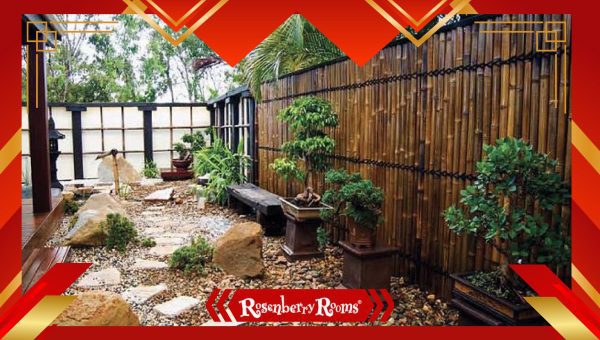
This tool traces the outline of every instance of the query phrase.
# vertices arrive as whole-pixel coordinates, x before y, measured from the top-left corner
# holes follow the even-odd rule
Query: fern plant
[[[229,185],[243,183],[246,181],[245,171],[250,166],[250,158],[243,153],[245,147],[241,141],[236,152],[232,152],[219,137],[214,133],[212,146],[203,149],[195,153],[194,158],[194,171],[197,176],[209,175],[208,183],[205,192],[206,196],[211,203],[225,204],[227,200],[227,188]]]

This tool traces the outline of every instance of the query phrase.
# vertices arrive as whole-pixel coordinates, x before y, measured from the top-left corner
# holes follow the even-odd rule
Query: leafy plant
[[[344,169],[340,170],[332,170],[328,171],[325,177],[325,182],[332,187],[323,194],[323,201],[333,207],[333,210],[326,210],[321,212],[322,219],[335,225],[341,225],[340,216],[346,216],[350,218],[358,225],[371,229],[375,229],[382,221],[382,214],[381,210],[384,198],[382,190],[378,187],[374,186],[370,180],[363,179],[359,173],[349,173]]]
[[[147,178],[157,178],[159,175],[159,171],[155,162],[150,160],[149,160],[145,162],[144,167],[142,171],[143,176]]]
[[[64,211],[65,215],[74,215],[78,211],[80,206],[79,205],[76,201],[72,200],[65,200],[64,205]]]
[[[119,192],[118,194],[119,198],[126,200],[130,198],[132,194],[132,190],[131,186],[125,183],[120,183],[119,186]]]
[[[331,104],[325,100],[317,97],[304,97],[295,100],[290,106],[280,112],[278,118],[282,121],[287,123],[295,138],[283,144],[282,149],[285,157],[277,159],[271,164],[271,168],[286,180],[293,179],[303,181],[305,190],[303,194],[298,195],[296,199],[297,203],[307,206],[317,205],[320,201],[320,196],[312,193],[313,177],[316,172],[326,171],[331,167],[327,156],[333,154],[335,141],[325,133],[325,128],[334,128],[338,126],[338,116],[333,110]]]
[[[173,150],[178,153],[178,159],[183,160],[187,159],[188,158],[190,154],[189,152],[189,148],[184,144],[180,142],[176,142],[178,143],[173,144]]]
[[[185,134],[182,138],[183,143],[186,143],[190,145],[189,148],[190,153],[193,154],[199,151],[205,147],[206,143],[204,133],[200,131],[197,131],[191,134]]]
[[[251,89],[253,94],[258,101],[261,97],[260,85],[265,82],[277,79],[279,76],[337,58],[343,55],[339,49],[307,20],[299,15],[293,15],[270,35],[245,58],[240,65],[242,79]]]
[[[249,166],[250,162],[250,158],[243,154],[244,145],[240,142],[236,153],[232,152],[218,136],[214,132],[212,146],[203,149],[195,153],[194,171],[197,176],[209,175],[208,185],[206,186],[205,193],[209,201],[214,203],[225,204],[227,200],[227,188],[229,185],[243,183],[246,181],[245,171]]]
[[[505,260],[501,267],[504,277],[512,284],[518,284],[508,270],[508,263],[543,263],[553,267],[570,263],[570,251],[569,226],[562,224],[560,216],[551,215],[560,211],[561,205],[568,204],[570,195],[568,187],[556,171],[557,162],[546,155],[535,152],[532,146],[520,139],[506,138],[498,140],[495,146],[484,145],[485,158],[477,164],[477,178],[474,183],[461,191],[461,202],[465,209],[452,206],[445,211],[444,218],[450,229],[457,234],[465,233],[481,237],[492,244],[503,256]]]
[[[143,237],[140,241],[141,246],[144,247],[148,248],[156,246],[156,241],[152,238],[147,237]]]
[[[316,235],[318,244],[321,251],[326,247],[329,241],[329,234],[327,230],[327,229],[322,226],[317,227],[317,231]]]
[[[502,272],[498,270],[495,270],[490,272],[476,272],[466,277],[467,280],[475,286],[495,296],[508,300],[515,304],[518,304],[522,302],[520,298],[516,293],[514,289],[509,288],[506,284]]]
[[[115,249],[121,252],[125,251],[127,246],[130,242],[134,241],[137,236],[137,232],[133,223],[125,217],[119,214],[108,214],[106,220],[101,223],[101,228],[107,232],[107,242],[106,247],[109,249]]]
[[[182,247],[176,250],[170,258],[170,267],[176,269],[183,270],[186,272],[196,272],[203,273],[206,265],[212,261],[213,248],[204,238],[200,237],[197,240],[193,241],[191,245]]]

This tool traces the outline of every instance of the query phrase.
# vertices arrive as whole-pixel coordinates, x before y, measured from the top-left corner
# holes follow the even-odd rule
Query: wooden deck
[[[71,247],[57,247],[55,248],[38,248],[34,249],[23,265],[22,272],[23,273],[22,286],[23,293],[30,289],[54,264],[61,263],[66,261]]]
[[[34,249],[43,247],[53,232],[57,229],[60,224],[64,213],[62,196],[52,200],[52,209],[49,213],[33,214],[32,199],[22,199],[22,262],[24,263],[32,253]]]

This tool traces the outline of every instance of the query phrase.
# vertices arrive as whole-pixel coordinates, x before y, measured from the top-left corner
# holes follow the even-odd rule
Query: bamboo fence
[[[257,108],[259,163],[259,186],[283,196],[292,196],[302,191],[299,183],[285,182],[268,167],[280,155],[280,146],[291,137],[285,126],[276,119],[277,113],[298,97],[309,95],[320,96],[332,103],[340,118],[339,128],[329,131],[336,141],[334,167],[360,173],[385,190],[384,223],[378,230],[378,241],[397,246],[400,252],[395,261],[395,272],[445,297],[449,296],[451,285],[449,274],[490,268],[499,261],[499,253],[483,241],[451,233],[443,221],[442,212],[449,206],[458,202],[460,190],[473,181],[476,163],[482,158],[482,146],[505,136],[515,136],[527,140],[538,150],[558,159],[563,180],[570,182],[570,94],[569,90],[570,17],[559,15],[507,15],[447,28],[435,34],[419,48],[406,41],[390,44],[361,68],[349,60],[342,60],[286,76],[262,86],[262,99]],[[322,176],[318,177],[315,189],[319,192],[326,190]],[[562,219],[569,224],[570,207],[562,207]],[[332,230],[335,241],[344,238],[345,230]],[[569,276],[568,269],[560,269],[562,276]]]

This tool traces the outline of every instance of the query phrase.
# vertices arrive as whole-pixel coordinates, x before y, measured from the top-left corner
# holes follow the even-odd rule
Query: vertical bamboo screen
[[[449,273],[488,269],[499,260],[499,254],[483,241],[452,234],[443,221],[442,212],[458,200],[460,191],[473,180],[476,163],[482,158],[482,145],[495,142],[498,138],[510,135],[526,139],[537,149],[559,160],[561,173],[566,181],[570,181],[569,51],[570,17],[558,15],[506,15],[438,32],[419,48],[406,41],[385,48],[361,68],[348,59],[288,76],[262,86],[263,101],[258,104],[259,185],[282,196],[290,196],[302,191],[298,183],[285,182],[268,167],[280,155],[280,145],[290,137],[286,127],[275,118],[278,112],[299,96],[316,95],[331,101],[340,118],[340,126],[330,132],[337,142],[333,166],[362,174],[385,191],[384,224],[378,229],[378,240],[399,247],[400,253],[395,262],[395,271],[448,298],[450,290]],[[563,207],[562,218],[569,222],[569,208]],[[325,188],[320,175],[316,189],[322,193]]]

